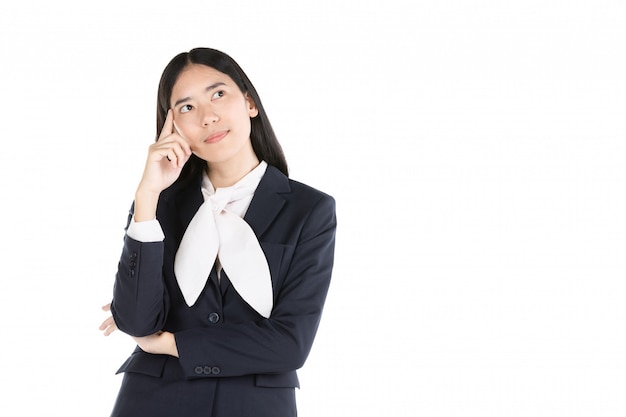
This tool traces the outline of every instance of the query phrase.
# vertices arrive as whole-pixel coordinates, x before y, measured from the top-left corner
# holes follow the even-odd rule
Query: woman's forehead
[[[181,72],[173,86],[171,100],[177,100],[183,97],[191,96],[210,88],[218,85],[225,86],[235,86],[234,81],[226,74],[212,67],[199,64],[191,64]]]

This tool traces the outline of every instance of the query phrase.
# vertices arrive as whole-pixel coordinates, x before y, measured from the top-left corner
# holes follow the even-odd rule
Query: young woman
[[[115,279],[112,302],[103,308],[113,314],[100,326],[106,336],[117,329],[133,337],[138,346],[118,371],[125,374],[111,416],[156,416],[269,417],[296,416],[295,388],[299,386],[296,370],[304,364],[316,334],[331,277],[336,226],[335,203],[331,196],[288,178],[287,164],[255,88],[238,64],[230,56],[213,49],[199,48],[175,56],[162,73],[158,93],[156,142],[149,147],[146,165],[129,214],[122,253]]]

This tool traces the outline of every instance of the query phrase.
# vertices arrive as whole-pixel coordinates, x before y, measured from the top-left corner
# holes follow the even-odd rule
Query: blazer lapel
[[[272,223],[285,204],[285,200],[281,194],[290,192],[289,179],[276,168],[269,165],[255,192],[254,196],[246,213],[244,219],[251,227],[255,232],[259,239]]]

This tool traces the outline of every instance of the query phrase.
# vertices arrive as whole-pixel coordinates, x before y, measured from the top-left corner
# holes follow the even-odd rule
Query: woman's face
[[[210,164],[217,164],[236,161],[241,158],[256,158],[250,140],[251,123],[250,119],[258,114],[258,110],[252,100],[242,93],[238,87],[229,76],[208,66],[193,63],[181,73],[173,87],[170,104],[174,114],[174,124],[179,133],[189,144],[193,153]]]

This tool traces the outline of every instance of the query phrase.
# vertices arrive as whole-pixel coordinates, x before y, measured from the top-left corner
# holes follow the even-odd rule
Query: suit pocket
[[[276,374],[257,374],[255,377],[255,385],[259,387],[284,388],[300,388],[299,381],[296,371],[291,371],[291,372]]]
[[[116,374],[127,372],[132,373],[138,373],[156,377],[161,377],[168,358],[166,355],[159,355],[149,354],[137,349],[131,356],[130,356],[118,370]]]

